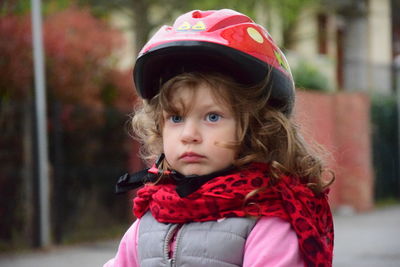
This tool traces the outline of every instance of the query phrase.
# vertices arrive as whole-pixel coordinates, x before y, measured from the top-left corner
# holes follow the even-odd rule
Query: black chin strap
[[[228,168],[215,172],[205,175],[190,175],[186,176],[176,171],[170,171],[164,172],[159,169],[158,168],[165,156],[162,153],[152,168],[147,168],[138,172],[131,174],[126,173],[118,179],[116,186],[116,193],[119,194],[124,193],[130,190],[138,188],[149,182],[156,182],[160,175],[165,174],[177,182],[176,191],[180,197],[185,197],[191,194],[200,188],[204,184],[210,180],[216,177],[220,176],[224,176],[230,174],[236,168],[233,166],[229,166]]]
[[[216,177],[223,176],[230,174],[236,168],[233,166],[229,166],[228,168],[215,172],[205,175],[197,176],[199,175],[191,175],[185,176],[177,172],[173,171],[171,174],[171,176],[177,183],[176,191],[180,197],[185,197],[193,193],[198,190],[201,186],[212,179]]]
[[[151,168],[147,168],[140,171],[132,174],[126,173],[118,179],[115,189],[116,194],[121,194],[131,190],[136,189],[142,186],[146,183],[156,182],[157,180],[163,172],[158,168],[165,157],[166,156],[162,153],[159,157],[155,163]]]

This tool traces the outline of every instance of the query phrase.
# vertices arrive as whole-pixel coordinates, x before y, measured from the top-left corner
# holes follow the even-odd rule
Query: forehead
[[[172,100],[192,100],[192,98],[198,99],[207,98],[211,98],[216,100],[221,99],[220,93],[216,89],[205,83],[200,83],[199,85],[193,86],[183,85],[175,89],[171,94],[171,95]]]
[[[230,109],[231,105],[229,98],[228,88],[222,85],[217,86],[213,86],[205,82],[199,82],[201,83],[194,84],[186,83],[171,87],[167,95],[167,101],[166,105],[163,105],[165,110],[174,109],[172,110],[180,109],[188,110],[192,107],[197,104],[210,105],[217,105]]]

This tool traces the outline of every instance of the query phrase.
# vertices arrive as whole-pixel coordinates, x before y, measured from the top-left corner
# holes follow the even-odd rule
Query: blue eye
[[[218,114],[214,113],[211,113],[207,115],[207,121],[211,122],[215,122],[220,121],[218,120],[222,117]]]
[[[170,120],[174,123],[179,123],[183,121],[183,120],[182,116],[176,115],[172,115],[170,118]]]

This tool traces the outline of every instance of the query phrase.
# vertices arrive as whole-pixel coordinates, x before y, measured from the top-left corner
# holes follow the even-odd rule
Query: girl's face
[[[205,175],[225,168],[233,163],[236,154],[234,149],[226,147],[226,143],[237,142],[237,125],[232,111],[227,105],[217,101],[209,86],[202,84],[195,89],[185,87],[181,87],[173,93],[171,101],[177,105],[177,114],[171,114],[165,111],[163,113],[164,124],[162,132],[163,148],[166,159],[171,168],[185,175]]]

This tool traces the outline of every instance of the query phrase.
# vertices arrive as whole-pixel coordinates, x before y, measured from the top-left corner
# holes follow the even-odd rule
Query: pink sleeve
[[[291,227],[290,223],[276,217],[261,217],[256,224],[247,239],[245,244],[244,261],[243,267],[267,267],[271,266],[276,267],[304,267],[304,262],[302,258],[302,255],[299,249],[298,240],[295,232]]]
[[[127,231],[120,242],[118,250],[116,256],[103,265],[103,267],[139,267],[137,252],[138,231],[139,225],[139,220],[136,220]]]

